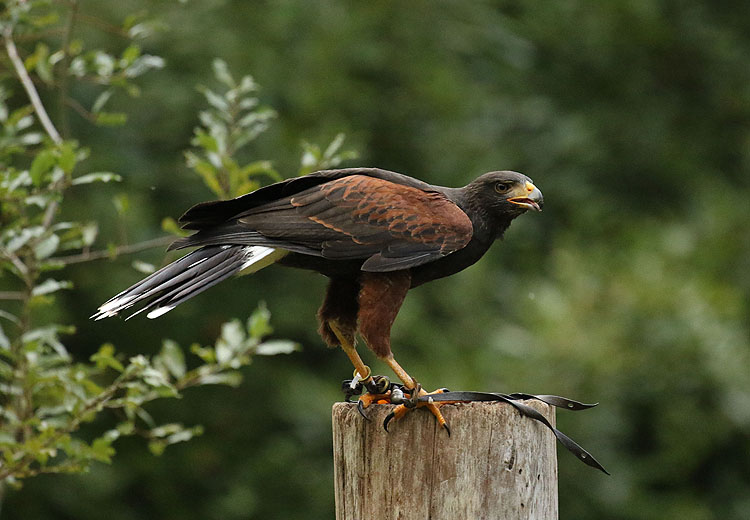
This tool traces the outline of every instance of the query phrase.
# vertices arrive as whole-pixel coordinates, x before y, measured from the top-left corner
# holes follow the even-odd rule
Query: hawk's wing
[[[349,175],[313,186],[293,194],[240,212],[223,224],[206,228],[178,243],[177,247],[223,244],[265,245],[336,260],[363,259],[362,269],[368,271],[390,271],[409,268],[438,259],[462,248],[471,240],[473,228],[469,217],[456,205],[439,192],[401,184],[365,175]]]

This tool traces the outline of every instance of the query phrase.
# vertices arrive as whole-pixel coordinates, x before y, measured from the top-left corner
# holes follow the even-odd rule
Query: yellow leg
[[[408,389],[412,389],[416,387],[416,382],[400,365],[395,359],[392,355],[382,359],[386,362],[396,375]]]
[[[349,358],[364,384],[368,383],[371,378],[371,369],[363,361],[357,352],[354,343],[349,340],[343,333],[335,321],[331,321],[327,323],[331,330],[337,338],[342,349]]]

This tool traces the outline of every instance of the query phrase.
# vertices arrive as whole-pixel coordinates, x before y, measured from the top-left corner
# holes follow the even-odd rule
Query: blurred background
[[[251,74],[261,87],[258,97],[278,115],[247,151],[249,160],[270,160],[282,177],[297,175],[303,140],[324,145],[342,131],[359,157],[344,166],[378,166],[451,187],[463,185],[487,170],[510,169],[528,174],[546,195],[544,213],[522,216],[480,262],[466,271],[411,291],[395,325],[392,339],[398,360],[427,387],[555,394],[601,405],[583,414],[558,413],[558,426],[592,452],[613,475],[607,478],[559,450],[560,517],[582,519],[741,519],[750,516],[750,10],[748,2],[691,0],[403,2],[190,0],[157,2],[102,0],[82,3],[80,12],[119,23],[125,15],[142,9],[162,23],[159,31],[142,44],[145,51],[164,57],[165,67],[143,77],[140,98],[111,100],[130,115],[124,128],[100,128],[71,116],[72,131],[93,153],[87,167],[118,172],[125,181],[69,194],[62,209],[66,217],[99,220],[101,245],[114,240],[135,243],[164,235],[160,222],[213,195],[185,165],[184,156],[205,101],[195,85],[214,85],[212,59],[222,57],[236,75]],[[218,286],[159,319],[88,321],[97,305],[143,276],[131,267],[134,258],[158,265],[174,258],[158,248],[131,256],[68,267],[76,288],[60,297],[58,312],[78,329],[68,349],[85,360],[108,340],[129,354],[157,352],[163,338],[211,344],[228,317],[247,317],[262,299],[271,311],[275,336],[299,341],[304,350],[291,355],[258,358],[244,370],[245,382],[239,388],[215,387],[185,393],[183,399],[150,407],[153,414],[166,420],[205,425],[204,435],[154,457],[139,439],[122,439],[112,465],[97,464],[86,476],[39,476],[6,496],[2,514],[8,519],[333,519],[330,409],[352,369],[343,353],[323,347],[314,317],[326,284],[321,276],[273,267],[259,275]],[[105,48],[120,46],[117,35],[82,22],[78,35]],[[117,219],[113,200],[129,199],[129,210]],[[386,371],[366,352],[376,371]],[[86,98],[84,85],[73,94]]]

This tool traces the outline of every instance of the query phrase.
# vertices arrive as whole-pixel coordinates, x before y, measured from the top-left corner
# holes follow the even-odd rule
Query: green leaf
[[[135,424],[130,421],[126,421],[118,424],[116,428],[118,432],[122,435],[131,435],[135,433]]]
[[[105,436],[95,438],[91,446],[91,454],[94,459],[100,462],[111,463],[111,457],[115,454],[115,450],[111,447],[112,440]]]
[[[212,61],[213,68],[215,77],[223,84],[230,88],[234,88],[236,84],[231,74],[225,61],[221,59],[217,58]]]
[[[248,75],[242,76],[238,90],[244,93],[248,93],[257,90],[257,85],[254,80],[252,76]]]
[[[134,269],[144,274],[151,274],[156,271],[156,267],[152,264],[136,259],[130,264]]]
[[[222,325],[221,334],[220,338],[216,341],[216,357],[218,363],[225,363],[232,359],[235,353],[241,350],[246,337],[246,334],[239,320],[233,320]]]
[[[120,58],[125,62],[126,66],[130,64],[136,60],[141,54],[141,48],[137,45],[131,44],[124,50]]]
[[[43,195],[33,195],[25,198],[25,205],[35,205],[41,209],[45,209],[54,197],[53,194],[45,194]]]
[[[164,67],[165,63],[164,59],[158,56],[150,55],[148,54],[137,57],[132,64],[127,67],[124,73],[126,77],[131,78],[137,77],[152,69],[160,69]],[[133,96],[133,90],[129,93]]]
[[[66,142],[59,146],[59,156],[57,162],[58,166],[66,173],[71,173],[77,161],[76,152],[74,146],[70,142]]]
[[[49,84],[53,81],[49,59],[49,47],[45,44],[38,41],[34,53],[25,60],[25,67],[29,70],[35,70],[39,77],[45,83]]]
[[[81,232],[81,239],[84,246],[88,246],[92,245],[95,240],[98,233],[98,225],[94,222],[90,222],[83,225],[80,230]]]
[[[223,193],[223,190],[219,182],[217,169],[210,163],[202,159],[192,152],[187,151],[185,154],[186,162],[188,166],[196,171],[202,178],[207,187],[215,194],[220,197]]]
[[[39,144],[43,141],[43,134],[40,132],[28,132],[23,134],[19,138],[19,144],[26,146],[31,146]]]
[[[104,107],[111,97],[114,91],[111,88],[102,92],[97,98],[92,106],[91,112],[95,114],[100,112],[103,107]]]
[[[323,154],[324,158],[329,159],[333,158],[343,144],[345,137],[345,133],[338,133],[328,146]]]
[[[86,60],[81,56],[77,56],[70,61],[69,72],[72,76],[80,78],[86,76]]]
[[[205,87],[199,87],[199,91],[203,94],[210,105],[218,110],[222,112],[228,112],[229,108],[229,105],[226,99],[220,95]]]
[[[121,182],[123,178],[119,175],[111,172],[95,172],[87,174],[75,178],[71,181],[73,185],[77,185],[86,184],[94,182]]]
[[[134,40],[137,39],[142,39],[154,34],[158,30],[162,29],[163,25],[157,20],[149,20],[132,25],[127,31],[128,37]]]
[[[0,349],[2,349],[6,350],[10,349],[10,342],[8,338],[5,334],[2,327],[2,324],[0,324]]]
[[[50,171],[52,167],[56,164],[56,159],[52,150],[46,149],[38,153],[32,162],[29,172],[33,183],[36,186],[40,186],[42,182],[44,174]]]
[[[177,343],[171,340],[164,340],[159,357],[171,375],[176,378],[180,378],[184,376],[186,372],[186,366],[184,353]]]
[[[161,226],[162,230],[173,235],[183,237],[189,235],[186,231],[181,229],[181,228],[175,219],[171,217],[166,217],[161,221]]]
[[[159,456],[162,455],[166,448],[166,442],[162,440],[158,440],[154,441],[150,441],[148,444],[149,451],[155,456]]]
[[[118,112],[102,112],[95,113],[95,124],[102,126],[106,126],[111,127],[124,125],[127,121],[127,114]]]
[[[225,372],[214,374],[207,374],[200,377],[200,384],[216,384],[225,385],[233,387],[238,387],[242,381],[242,374],[233,370],[232,372]]]
[[[40,260],[47,258],[56,252],[59,246],[60,240],[59,236],[53,233],[48,236],[37,243],[34,248],[35,257]]]
[[[172,385],[168,381],[163,373],[151,366],[148,366],[142,370],[141,377],[143,382],[150,386],[158,388],[163,387],[168,389],[172,389]]]
[[[121,193],[113,197],[113,203],[118,214],[122,216],[127,213],[130,207],[130,199],[126,193]]]
[[[270,324],[270,312],[266,307],[265,303],[261,302],[258,307],[249,318],[247,328],[251,337],[258,339],[273,332],[273,330]]]
[[[52,279],[48,279],[43,282],[32,289],[32,296],[38,296],[43,295],[50,294],[62,289],[69,289],[73,287],[72,282],[68,281],[60,281]]]
[[[196,129],[196,134],[194,139],[192,140],[192,144],[199,146],[210,152],[219,152],[218,142],[217,142],[216,138],[211,135],[200,129]]]
[[[197,436],[203,435],[203,427],[199,425],[191,428],[186,428],[180,424],[176,424],[174,425],[166,425],[170,427],[165,431],[170,432],[160,440],[167,446],[182,442],[186,442]],[[164,427],[154,429],[157,430],[164,429]],[[153,429],[151,434],[155,434]]]
[[[51,325],[46,327],[34,329],[22,335],[23,344],[32,351],[38,349],[38,345],[45,345],[51,347],[63,360],[70,360],[70,356],[64,346],[59,339],[59,334],[64,333],[74,333],[75,327],[65,327],[57,325]]]
[[[11,253],[19,249],[29,242],[33,238],[40,236],[45,230],[40,226],[36,226],[34,227],[21,229],[17,234],[11,236],[11,238],[5,243],[5,250]]]
[[[267,356],[281,354],[288,354],[300,350],[300,345],[295,342],[287,340],[269,340],[258,345],[255,349],[254,353],[258,355],[265,355]]]
[[[211,364],[216,362],[216,357],[214,349],[210,347],[203,347],[198,344],[192,344],[190,347],[190,352],[194,354],[200,358],[204,363]]]
[[[123,372],[124,368],[121,362],[114,357],[115,349],[111,343],[105,343],[99,348],[98,352],[94,354],[90,357],[90,361],[96,364],[96,365],[99,370],[103,370],[107,368],[111,368],[119,372]]]
[[[29,105],[25,105],[11,112],[6,121],[6,125],[10,127],[16,127],[17,130],[22,130],[32,125],[34,120],[32,115],[34,112],[33,106]]]
[[[103,79],[109,78],[113,73],[115,69],[116,61],[114,57],[107,53],[102,51],[93,51],[93,64],[95,73]]]

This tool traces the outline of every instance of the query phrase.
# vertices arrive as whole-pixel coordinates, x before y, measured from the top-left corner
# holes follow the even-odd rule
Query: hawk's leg
[[[372,379],[371,370],[363,361],[356,350],[355,342],[347,336],[342,330],[337,321],[329,321],[326,326],[331,330],[338,340],[340,346],[349,358],[355,369],[355,371],[363,385],[367,386]]]
[[[320,323],[319,334],[329,346],[340,346],[348,356],[363,384],[367,384],[371,376],[370,368],[365,364],[357,352],[355,345],[355,337],[357,325],[357,318],[358,304],[357,299],[360,287],[358,281],[348,278],[331,278],[326,293],[323,303],[318,312],[318,316]]]
[[[439,404],[428,402],[424,403],[416,401],[420,396],[428,394],[401,366],[394,358],[390,344],[390,331],[396,316],[411,285],[411,276],[407,270],[382,273],[364,272],[360,278],[361,288],[358,299],[359,307],[358,320],[359,332],[369,348],[390,367],[404,385],[409,397],[404,404],[396,408],[394,417],[401,417],[410,408],[426,406],[436,417],[440,426],[449,431],[447,424],[439,409]]]
[[[365,364],[356,350],[354,342],[351,342],[341,330],[335,321],[330,321],[327,325],[339,340],[341,348],[347,355],[355,368],[352,385],[361,384],[368,392],[358,398],[358,407],[359,413],[366,419],[370,420],[364,413],[364,409],[373,403],[389,403],[391,382],[387,377],[378,375],[372,376],[370,367]],[[347,394],[347,398],[352,394]]]

